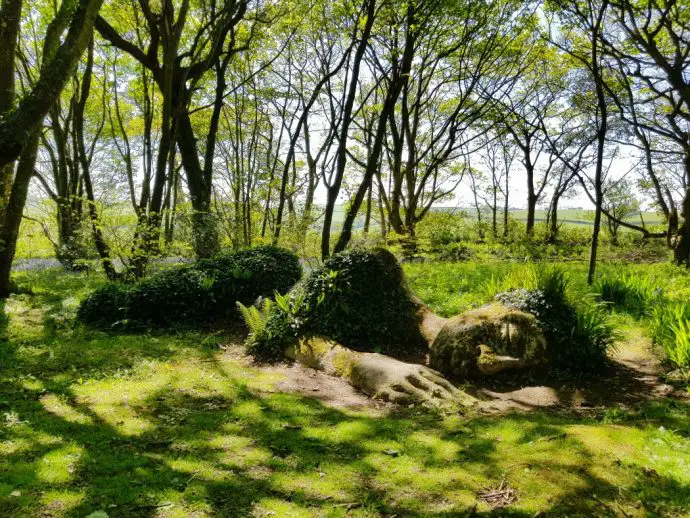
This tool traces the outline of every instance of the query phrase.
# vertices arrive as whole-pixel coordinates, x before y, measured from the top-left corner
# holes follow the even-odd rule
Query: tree
[[[94,22],[103,0],[75,0],[62,2],[47,28],[43,44],[42,59],[38,79],[29,92],[15,105],[15,85],[16,49],[20,32],[22,0],[3,0],[0,9],[1,30],[0,35],[0,92],[0,297],[8,297],[10,289],[10,271],[15,252],[22,215],[28,192],[29,183],[33,175],[43,119],[57,100],[91,38]],[[16,167],[12,164],[19,158]]]
[[[683,164],[686,177],[690,179],[690,131],[687,126],[690,119],[690,82],[687,71],[690,64],[687,9],[683,3],[672,0],[634,2],[627,0],[611,0],[611,13],[614,23],[609,30],[600,34],[602,49],[617,61],[619,73],[618,79],[623,88],[623,93],[619,97],[611,87],[611,94],[623,108],[621,111],[631,125],[644,151],[648,177],[655,189],[657,202],[669,221],[669,234],[675,230],[672,225],[676,222],[665,191],[655,174],[652,162],[652,143],[651,134],[670,140],[678,147],[678,161]],[[675,245],[675,261],[690,267],[690,190],[685,189],[681,209],[683,222],[678,232],[679,238]]]
[[[147,210],[142,212],[140,228],[145,258],[158,241],[170,153],[176,144],[181,156],[193,208],[194,245],[197,257],[208,257],[217,252],[219,246],[215,221],[211,211],[212,188],[214,159],[222,108],[226,95],[225,73],[233,56],[247,49],[253,35],[255,24],[241,34],[238,29],[248,10],[250,0],[236,0],[203,6],[192,5],[189,0],[183,0],[178,8],[172,0],[164,0],[158,4],[149,0],[141,0],[130,15],[136,20],[142,19],[146,30],[146,38],[136,43],[129,40],[102,16],[97,19],[96,28],[102,37],[114,46],[129,54],[151,73],[161,95],[161,128],[156,163],[153,174],[154,182]],[[203,80],[208,72],[215,74],[215,81],[209,90],[211,115],[206,128],[203,153],[199,148],[190,109],[193,96],[204,87]],[[140,273],[145,264],[138,267]],[[203,162],[198,158],[203,155]]]
[[[517,156],[517,148],[509,139],[507,133],[499,129],[495,134],[490,134],[488,140],[481,148],[480,155],[483,167],[487,172],[487,180],[484,184],[483,192],[480,196],[492,212],[492,233],[494,238],[498,237],[498,222],[499,202],[503,201],[503,237],[507,237],[508,231],[509,207],[509,196],[510,174],[512,166]]]
[[[594,174],[591,181],[594,192],[595,211],[588,276],[588,283],[593,284],[596,267],[603,199],[604,164],[608,126],[610,99],[607,99],[605,81],[605,67],[600,42],[605,20],[610,6],[609,0],[558,0],[554,2],[560,18],[559,37],[550,36],[551,42],[574,59],[588,74],[593,95],[591,114],[596,133],[596,153]]]
[[[527,200],[526,234],[530,236],[534,232],[536,208],[543,196],[550,181],[556,160],[549,152],[548,140],[551,129],[551,121],[559,117],[561,110],[562,94],[566,68],[561,57],[551,49],[540,44],[531,49],[530,67],[519,79],[516,85],[499,103],[501,107],[496,115],[502,121],[502,125],[512,137],[515,144],[520,151],[526,178]]]
[[[620,222],[629,218],[639,213],[640,207],[639,202],[633,193],[633,187],[630,181],[625,178],[615,181],[611,181],[607,182],[604,188],[604,207],[609,215],[607,219],[609,233],[613,244],[617,246],[620,226]]]
[[[450,4],[438,2],[406,2],[391,26],[393,31],[384,42],[389,49],[378,53],[389,59],[373,58],[375,77],[381,79],[379,101],[375,123],[371,127],[370,148],[365,162],[359,164],[362,169],[362,177],[349,206],[335,251],[344,250],[351,238],[354,221],[380,167],[386,144],[390,142],[392,188],[387,206],[390,224],[397,232],[413,232],[415,224],[426,215],[435,202],[448,195],[459,182],[458,168],[451,164],[462,156],[460,148],[470,146],[486,129],[471,129],[489,109],[492,101],[509,90],[523,66],[521,55],[517,50],[527,41],[523,28],[531,24],[532,4],[507,1],[488,4],[481,2]],[[420,67],[412,67],[414,60],[419,61]]]

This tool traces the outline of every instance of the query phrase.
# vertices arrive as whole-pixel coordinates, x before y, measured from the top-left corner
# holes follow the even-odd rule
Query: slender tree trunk
[[[493,193],[492,218],[492,232],[493,238],[496,238],[498,234],[497,223],[498,204],[497,195],[497,191],[496,187],[494,184]]]
[[[682,204],[681,217],[684,219],[678,231],[678,238],[674,252],[675,261],[679,265],[684,265],[690,268],[690,141],[684,148],[684,162],[687,186]]]
[[[84,112],[90,92],[92,75],[94,43],[92,38],[88,51],[87,66],[83,77],[80,97],[75,105],[74,121],[75,137],[77,145],[77,154],[81,168],[85,193],[87,200],[89,214],[95,246],[105,273],[109,280],[116,280],[118,276],[111,259],[110,249],[102,233],[100,219],[95,201],[90,171],[90,164],[84,137]]]
[[[504,203],[503,214],[503,237],[507,239],[509,232],[509,189],[508,191],[509,185],[508,175],[506,172],[505,189]]]
[[[668,199],[669,215],[666,235],[667,247],[671,249],[675,249],[674,236],[678,235],[679,221],[678,213],[675,202],[667,186],[666,189],[666,195]],[[685,175],[688,175],[687,170]]]
[[[386,218],[386,214],[384,209],[384,205],[381,193],[379,193],[378,200],[378,204],[380,223],[380,228],[382,239],[386,242],[388,234]]]
[[[373,186],[370,186],[367,199],[367,205],[364,225],[363,232],[367,236],[369,232],[371,218],[372,192]]]
[[[367,0],[367,15],[364,28],[353,58],[352,70],[346,98],[344,104],[341,126],[338,135],[338,147],[336,153],[336,168],[333,182],[328,188],[326,211],[322,232],[321,247],[322,259],[328,258],[330,254],[330,239],[333,211],[342,185],[347,159],[346,153],[349,128],[352,122],[352,114],[359,81],[361,64],[368,46],[376,10],[376,0]],[[341,240],[344,233],[349,233],[351,229],[350,215],[348,211],[341,233]],[[364,196],[359,189],[352,203],[357,205],[354,214],[358,212]],[[365,177],[366,189],[371,181],[371,176],[367,170]],[[336,246],[336,252],[342,251],[345,246],[340,246],[340,239]],[[381,116],[387,119],[389,112],[385,112]],[[383,135],[381,137],[380,147],[382,143]],[[376,161],[377,165],[379,160],[377,155]]]
[[[592,61],[598,102],[598,108],[600,120],[597,135],[597,155],[594,186],[595,192],[595,215],[588,274],[588,284],[593,285],[596,268],[602,212],[603,196],[603,165],[605,145],[608,123],[608,112],[602,83],[603,79],[600,74],[597,51],[596,34],[593,44],[593,57]]]
[[[7,298],[10,293],[10,275],[12,263],[14,259],[19,231],[30,182],[34,172],[39,142],[39,135],[36,131],[29,139],[23,149],[18,162],[16,173],[6,208],[4,218],[0,227],[0,298]]]
[[[558,240],[559,225],[558,218],[558,207],[560,199],[560,193],[556,192],[552,199],[550,210],[550,226],[549,237],[548,241],[554,245]]]
[[[534,186],[534,167],[527,156],[528,161],[526,165],[528,194],[527,192],[527,210],[526,233],[529,236],[533,235],[534,231],[537,199]]]
[[[415,53],[416,31],[416,6],[411,1],[407,6],[406,24],[408,33],[406,35],[405,44],[399,68],[391,79],[391,83],[382,107],[377,124],[377,128],[373,143],[372,150],[367,160],[367,165],[362,182],[359,187],[345,217],[341,233],[334,249],[335,253],[343,251],[351,240],[354,223],[380,162],[387,122],[394,112],[396,104],[402,90],[408,82]]]

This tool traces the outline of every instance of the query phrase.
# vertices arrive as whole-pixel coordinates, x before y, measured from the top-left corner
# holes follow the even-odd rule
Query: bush
[[[393,254],[383,249],[353,249],[333,256],[298,285],[284,302],[277,301],[274,313],[268,317],[265,330],[251,339],[248,344],[250,351],[263,358],[274,358],[280,355],[299,336],[322,336],[339,342],[347,347],[360,351],[378,351],[394,355],[425,348],[426,344],[419,331],[417,313],[418,306],[408,287],[401,268]]]
[[[213,258],[159,272],[131,286],[108,284],[97,290],[83,301],[78,313],[79,318],[86,323],[100,325],[111,325],[122,320],[130,324],[151,326],[202,325],[227,317],[236,311],[236,302],[251,303],[259,297],[271,296],[275,292],[286,292],[300,279],[302,271],[297,257],[289,252],[273,247],[261,247],[232,253],[223,253]]]
[[[133,286],[116,283],[107,283],[93,292],[83,300],[78,309],[77,316],[79,320],[87,324],[95,326],[106,326],[127,319],[130,296]]]
[[[454,242],[456,243],[451,243],[440,250],[437,256],[438,259],[443,261],[456,262],[467,261],[473,258],[475,254],[473,249],[463,243]]]
[[[244,308],[240,306],[246,323],[250,332],[247,342],[248,352],[260,360],[269,361],[277,361],[282,359],[287,349],[296,343],[303,331],[304,323],[300,315],[308,313],[307,309],[303,304],[303,299],[299,293],[299,289],[284,296],[277,294],[275,303],[258,308]]]
[[[548,360],[555,365],[571,369],[580,370],[600,367],[606,360],[608,350],[615,342],[615,332],[607,316],[599,305],[587,305],[579,307],[570,302],[567,297],[568,279],[562,271],[556,269],[544,271],[538,275],[536,288],[530,289],[523,288],[498,294],[495,298],[507,305],[533,314],[543,329],[547,342],[547,350]]]
[[[469,232],[465,219],[467,215],[463,212],[456,214],[451,212],[439,211],[431,211],[417,226],[416,232],[419,244],[424,251],[435,253],[441,252],[448,244],[461,242],[469,237]]]

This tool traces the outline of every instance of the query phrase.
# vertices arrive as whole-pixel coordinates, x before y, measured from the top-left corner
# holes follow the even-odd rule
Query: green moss
[[[302,270],[297,257],[290,252],[273,247],[260,247],[251,249],[221,254],[211,259],[202,260],[190,265],[179,266],[157,273],[130,286],[118,284],[107,284],[97,290],[83,301],[79,310],[79,317],[85,323],[103,326],[109,326],[119,322],[125,322],[129,325],[141,325],[158,327],[207,325],[236,314],[236,301],[251,305],[258,297],[270,297],[276,292],[285,293],[301,278]]]
[[[250,344],[250,350],[261,357],[276,357],[290,341],[300,337],[321,336],[331,339],[357,351],[386,353],[394,356],[426,349],[427,344],[420,331],[417,311],[418,307],[408,286],[400,265],[393,254],[383,249],[354,249],[333,256],[311,274],[293,290],[291,299],[294,305],[288,310],[278,307],[277,312],[287,313],[283,317],[277,316],[273,319],[274,325],[264,336],[254,337]]]
[[[274,383],[283,377],[274,370],[253,368],[237,356],[231,337],[187,331],[150,334],[111,334],[78,326],[57,329],[50,339],[43,334],[43,316],[65,305],[64,301],[104,282],[100,277],[52,271],[19,273],[16,278],[34,294],[10,297],[6,306],[7,325],[0,342],[0,516],[82,517],[101,510],[112,516],[245,516],[278,515],[345,517],[498,515],[503,516],[596,516],[621,510],[630,516],[686,517],[690,500],[690,405],[684,400],[660,399],[626,407],[612,406],[576,413],[554,410],[492,415],[430,413],[418,407],[389,413],[342,410],[310,398],[276,392]],[[520,498],[507,508],[494,510],[476,496],[479,490],[503,483],[517,490]],[[205,346],[210,342],[227,344],[223,351]]]

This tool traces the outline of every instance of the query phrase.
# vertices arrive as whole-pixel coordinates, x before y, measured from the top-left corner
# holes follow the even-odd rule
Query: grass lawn
[[[100,281],[99,277],[49,272],[23,273],[16,280],[34,290],[32,295],[15,295],[5,303],[0,340],[0,516],[101,516],[445,516],[493,514],[500,516],[606,516],[690,516],[690,403],[666,398],[627,408],[596,408],[586,413],[541,410],[503,415],[483,415],[477,412],[434,412],[412,407],[390,412],[337,410],[312,399],[278,392],[274,386],[281,376],[275,368],[251,366],[239,359],[236,336],[195,332],[160,334],[107,334],[82,328],[71,321],[79,298]],[[452,314],[485,300],[490,290],[485,284],[517,276],[512,265],[409,265],[406,270],[420,296],[441,313]],[[515,502],[495,510],[478,496],[482,491],[500,486],[514,488]],[[684,294],[683,280],[679,278],[677,292]],[[657,275],[670,274],[659,265]]]

